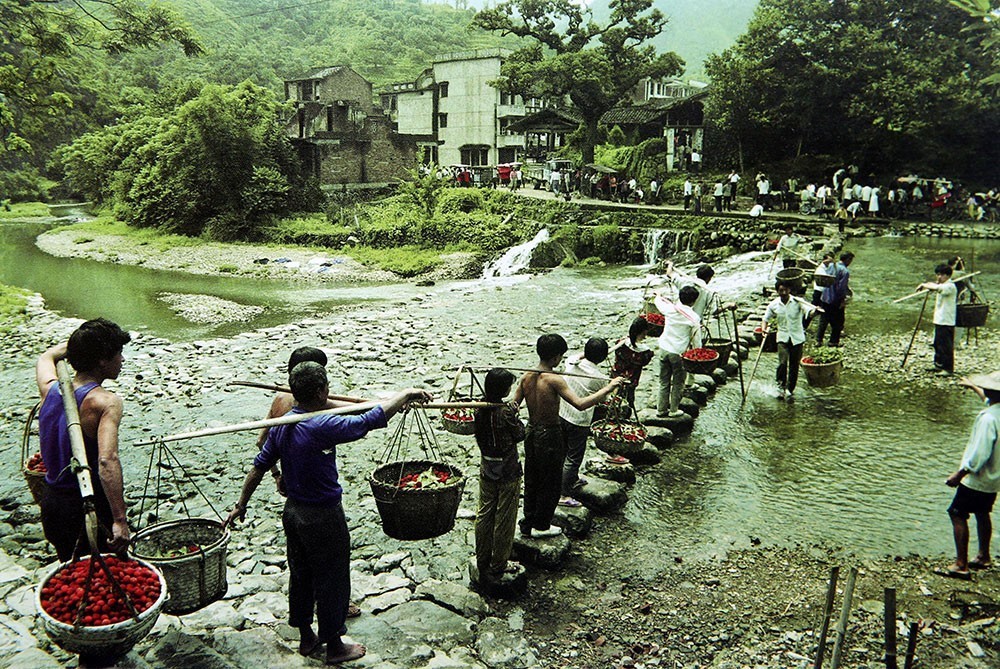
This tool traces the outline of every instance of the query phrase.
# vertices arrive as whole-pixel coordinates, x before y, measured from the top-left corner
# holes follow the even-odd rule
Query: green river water
[[[951,493],[942,481],[956,466],[978,407],[971,393],[952,388],[886,382],[879,370],[887,358],[897,367],[902,352],[894,342],[909,338],[922,300],[893,305],[892,299],[911,292],[919,281],[931,278],[933,265],[956,253],[975,261],[979,285],[988,299],[1000,275],[1000,242],[898,238],[853,239],[846,246],[858,255],[851,269],[856,300],[849,310],[846,337],[893,340],[893,347],[870,346],[849,362],[840,386],[819,391],[803,386],[795,403],[779,402],[768,394],[775,361],[765,358],[745,406],[741,406],[738,382],[729,382],[703,409],[692,436],[668,451],[663,465],[647,470],[631,490],[623,520],[642,526],[640,551],[707,554],[757,543],[820,542],[872,554],[945,553],[951,551],[950,526],[945,512]],[[108,316],[124,326],[176,341],[231,336],[240,331],[299,320],[343,306],[387,299],[386,286],[309,287],[232,278],[201,277],[46,256],[32,244],[41,225],[0,225],[0,281],[42,293],[49,308],[72,317]],[[472,344],[477,336],[501,336],[506,329],[526,340],[540,330],[568,331],[570,322],[608,337],[621,335],[646,283],[645,267],[618,267],[584,270],[561,269],[541,275],[439,285],[429,289],[431,319],[437,308],[444,339],[457,327]],[[209,294],[267,309],[253,322],[219,327],[193,325],[174,315],[156,296],[161,292]],[[726,298],[758,290],[765,283],[768,263],[743,258],[721,266],[713,286]],[[0,396],[4,407],[23,400],[23,385],[11,384],[9,369]],[[392,298],[428,294],[428,289],[393,285]],[[1000,366],[994,337],[991,359]],[[487,328],[480,320],[494,319]]]

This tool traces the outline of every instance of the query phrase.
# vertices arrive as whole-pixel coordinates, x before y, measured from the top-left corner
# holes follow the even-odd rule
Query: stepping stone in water
[[[636,478],[635,468],[630,463],[622,464],[615,464],[608,462],[606,456],[593,458],[585,462],[585,469],[586,473],[591,475],[625,484],[631,484],[635,482]],[[664,428],[654,428],[662,430]]]
[[[613,481],[595,478],[590,479],[587,484],[575,490],[574,496],[588,508],[598,512],[604,512],[616,510],[625,504],[627,497],[624,485]]]
[[[517,532],[514,539],[513,548],[513,558],[520,563],[550,569],[555,569],[561,566],[569,551],[572,542],[563,534],[550,538],[538,539],[526,537]]]
[[[583,537],[588,534],[592,526],[592,519],[593,515],[592,511],[585,506],[575,507],[557,506],[552,522],[553,524],[563,528],[565,534],[571,537]]]

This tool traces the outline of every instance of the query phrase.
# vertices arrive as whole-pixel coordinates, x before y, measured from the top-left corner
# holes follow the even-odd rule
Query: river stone
[[[282,594],[271,592],[262,592],[246,597],[237,610],[248,620],[258,625],[266,625],[280,620],[275,616],[274,611],[282,612],[287,610],[287,598]]]
[[[703,406],[707,404],[709,393],[707,389],[699,385],[693,385],[695,386],[685,387],[682,394],[682,398],[688,398],[695,401],[699,405]]]
[[[0,615],[0,659],[13,655],[35,647],[37,643],[32,631],[18,620],[5,615]],[[26,620],[34,620],[33,617]]]
[[[646,441],[656,447],[662,449],[668,447],[674,443],[674,435],[671,430],[665,427],[653,425],[644,425],[647,433]]]
[[[631,484],[635,482],[636,478],[635,469],[630,463],[622,464],[615,464],[608,462],[605,457],[598,457],[586,461],[585,466],[586,473],[603,478],[625,484]]]
[[[575,491],[575,497],[588,508],[597,511],[611,511],[619,508],[624,505],[627,500],[624,485],[613,481],[599,479],[595,477],[589,480],[587,484],[582,486]]]
[[[693,419],[698,417],[700,414],[702,404],[689,397],[682,397],[679,404],[679,408],[686,413]],[[679,420],[683,420],[683,416]]]
[[[660,454],[656,447],[647,441],[641,450],[627,456],[630,461],[636,464],[643,465],[650,465],[659,463],[661,459]]]
[[[498,618],[487,618],[480,623],[476,643],[476,649],[482,662],[489,667],[529,668],[538,666],[538,659],[528,642],[524,638],[513,631],[506,621]]]
[[[558,568],[564,560],[570,548],[570,540],[564,535],[543,539],[535,539],[521,535],[517,533],[514,538],[513,553],[515,559],[523,564],[532,565],[550,569]]]
[[[37,614],[35,602],[35,584],[26,584],[14,590],[5,598],[4,602],[9,611],[16,612],[19,616],[31,618]]]
[[[473,622],[435,603],[425,600],[411,600],[379,615],[368,618],[375,619],[415,641],[448,647],[471,643],[473,639]],[[357,623],[367,618],[363,616],[352,623],[352,633],[361,638],[381,639],[381,637],[362,634],[362,627]]]
[[[184,666],[208,669],[233,669],[237,666],[204,642],[199,637],[184,633],[178,630],[172,630],[156,641],[151,650],[145,653],[145,659],[159,666]],[[250,653],[246,653],[245,657],[249,660],[254,656]]]
[[[413,595],[409,588],[402,587],[394,590],[377,595],[368,597],[363,600],[363,605],[366,611],[376,614],[381,613],[412,599]]]
[[[582,537],[588,534],[592,525],[592,513],[586,506],[574,507],[557,506],[552,522],[555,525],[563,528],[566,534],[573,537]]]
[[[401,551],[384,555],[377,560],[373,566],[372,571],[376,574],[391,571],[396,568],[402,566],[402,563],[410,556],[409,552]]]
[[[727,383],[729,377],[725,370],[722,367],[718,367],[712,371],[711,376],[716,385],[716,387],[724,385]]]
[[[222,667],[298,667],[311,666],[308,660],[299,655],[295,649],[289,647],[272,628],[264,626],[244,631],[237,631],[227,628],[211,631],[211,646],[229,660],[229,664],[215,666]],[[201,668],[199,664],[192,664],[188,666]]]
[[[3,666],[7,669],[59,669],[65,665],[60,662],[37,647],[31,647],[19,652],[13,656],[0,655],[0,659],[4,660]]]
[[[489,613],[489,607],[481,597],[467,588],[457,583],[432,579],[419,585],[416,590],[415,597],[423,599],[427,599],[436,603],[467,618],[481,619]]]
[[[718,385],[713,377],[708,374],[698,374],[693,376],[694,383],[703,388],[710,394],[714,392]]]
[[[503,573],[498,581],[483,581],[477,565],[475,555],[469,559],[468,572],[471,584],[476,590],[492,597],[503,598],[514,598],[525,592],[528,584],[527,571],[524,566],[516,562],[509,562],[507,566],[514,566],[516,571]]]
[[[374,596],[400,588],[410,588],[414,585],[410,580],[393,572],[385,572],[375,575],[355,572],[351,574],[352,586],[352,591],[358,595],[367,597]]]
[[[725,372],[729,378],[737,378],[739,374],[740,366],[737,362],[733,360],[729,360],[723,368],[722,368]]]
[[[183,619],[184,625],[188,627],[201,628],[229,627],[240,630],[244,625],[246,618],[229,602],[220,600],[192,613],[184,615]]]
[[[277,579],[272,576],[254,575],[241,575],[234,579],[228,578],[228,588],[223,598],[229,600],[262,592],[274,592],[280,590],[281,586]]]

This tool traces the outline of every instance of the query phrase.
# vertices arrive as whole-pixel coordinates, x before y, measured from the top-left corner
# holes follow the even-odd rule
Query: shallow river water
[[[954,388],[887,382],[879,371],[884,357],[897,366],[903,351],[894,346],[861,351],[847,364],[841,385],[817,391],[802,385],[795,403],[780,402],[772,397],[774,356],[765,356],[744,406],[738,381],[730,380],[703,409],[692,435],[669,450],[662,465],[645,470],[631,491],[623,520],[639,525],[649,555],[706,555],[757,543],[823,543],[868,553],[949,553],[951,530],[944,511],[951,495],[942,480],[956,467],[977,407],[971,393]],[[544,331],[561,331],[575,349],[589,336],[621,337],[642,296],[647,268],[628,267],[582,270],[559,269],[546,274],[445,284],[419,289],[413,286],[314,288],[242,280],[199,277],[49,257],[24,244],[27,229],[12,236],[8,231],[0,249],[0,281],[42,292],[49,307],[74,318],[107,315],[127,327],[177,341],[234,335],[233,326],[217,329],[185,324],[156,299],[157,292],[203,293],[268,308],[260,319],[241,327],[248,329],[337,312],[351,304],[377,310],[379,300],[394,308],[413,309],[431,324],[418,335],[447,351],[441,360],[531,366],[534,337]],[[893,306],[892,299],[910,293],[919,281],[929,279],[934,264],[956,253],[975,260],[979,285],[988,298],[1000,275],[1000,242],[881,238],[853,240],[845,247],[858,255],[851,268],[855,299],[849,311],[846,337],[908,338],[920,307],[919,299]],[[770,263],[750,254],[721,265],[713,286],[726,298],[757,291],[766,283]],[[30,386],[30,368],[4,371],[0,397],[2,407],[21,402]],[[238,416],[240,400],[222,398],[219,412]],[[638,401],[651,395],[652,372],[646,371]],[[68,271],[86,280],[70,283],[55,278]],[[393,373],[406,377],[406,360],[400,360]],[[386,337],[414,335],[395,332],[387,321]],[[144,419],[147,424],[157,421],[154,407]],[[959,371],[981,371],[962,369],[962,350],[957,353]],[[992,359],[1000,366],[994,339]]]

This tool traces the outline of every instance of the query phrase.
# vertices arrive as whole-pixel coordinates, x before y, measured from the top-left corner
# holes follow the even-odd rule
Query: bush
[[[382,249],[374,249],[362,247],[347,249],[348,254],[363,264],[393,272],[403,277],[412,277],[432,270],[441,263],[439,251],[410,245],[396,248]]]
[[[481,189],[475,188],[454,188],[442,191],[437,202],[437,213],[443,214],[456,213],[470,213],[482,209],[484,205],[484,200]]]
[[[321,213],[288,219],[282,219],[265,231],[265,238],[269,243],[332,248],[339,248],[349,243],[349,237],[356,232],[354,228],[332,224]]]

